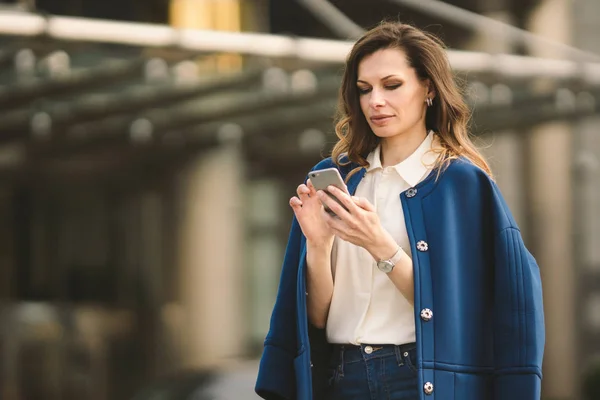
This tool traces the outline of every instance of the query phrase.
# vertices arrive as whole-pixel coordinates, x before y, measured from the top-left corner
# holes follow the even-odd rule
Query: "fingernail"
[[[351,197],[356,201],[360,200],[359,199],[359,197],[355,196]]]
[[[319,197],[323,197],[324,195],[325,194],[321,191],[318,191],[317,194]]]

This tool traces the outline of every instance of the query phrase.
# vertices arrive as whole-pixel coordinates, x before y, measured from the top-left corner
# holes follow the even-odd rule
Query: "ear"
[[[426,89],[426,96],[432,99],[433,100],[436,96],[437,94],[435,90],[434,86],[432,82],[429,78],[427,78],[424,83],[424,85]]]

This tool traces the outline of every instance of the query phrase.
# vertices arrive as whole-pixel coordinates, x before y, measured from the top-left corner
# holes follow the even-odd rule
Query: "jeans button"
[[[371,354],[373,352],[373,348],[370,346],[366,346],[364,349],[365,353],[367,354]]]

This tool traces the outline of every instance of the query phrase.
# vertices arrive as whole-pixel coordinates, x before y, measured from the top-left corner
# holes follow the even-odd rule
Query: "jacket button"
[[[428,246],[427,242],[421,240],[421,241],[418,242],[416,248],[417,246],[417,250],[424,252],[428,250]]]
[[[424,385],[424,393],[427,395],[431,395],[433,392],[434,388],[432,383],[430,382],[426,382]]]
[[[406,196],[407,198],[411,198],[415,196],[417,193],[417,189],[415,188],[409,188],[406,192]]]
[[[426,308],[422,310],[420,314],[422,320],[426,322],[430,321],[432,319],[433,315],[433,314],[432,310]]]

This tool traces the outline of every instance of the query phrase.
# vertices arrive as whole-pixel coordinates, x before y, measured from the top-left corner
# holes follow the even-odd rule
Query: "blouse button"
[[[415,196],[417,193],[417,189],[415,188],[409,188],[406,192],[406,196],[407,198],[411,198]]]
[[[416,248],[417,246],[417,250],[424,252],[428,250],[428,246],[427,242],[421,240],[421,241],[418,242]]]

